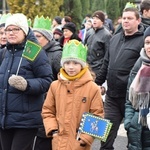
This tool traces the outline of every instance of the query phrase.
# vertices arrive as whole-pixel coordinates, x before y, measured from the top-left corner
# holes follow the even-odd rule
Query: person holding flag
[[[51,67],[49,64],[48,59],[45,53],[42,49],[38,44],[33,32],[28,26],[27,17],[21,13],[17,13],[12,15],[6,20],[5,29],[6,37],[8,41],[6,45],[7,50],[4,57],[3,61],[0,67],[0,138],[0,142],[2,146],[3,150],[32,150],[33,141],[39,127],[43,126],[42,125],[41,111],[45,95],[53,79]]]

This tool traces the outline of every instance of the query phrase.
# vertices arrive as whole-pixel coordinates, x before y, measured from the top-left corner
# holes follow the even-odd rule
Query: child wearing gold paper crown
[[[82,116],[82,113],[89,112],[98,116],[103,117],[103,104],[101,96],[99,87],[93,82],[92,76],[87,66],[86,62],[87,52],[87,48],[80,42],[76,40],[71,40],[64,46],[62,55],[61,62],[62,67],[58,76],[58,80],[53,82],[50,87],[45,101],[43,106],[42,113],[43,120],[46,132],[47,137],[53,136],[52,144],[53,150],[58,150],[56,149],[63,150],[84,150],[82,149],[90,150],[91,145],[94,140],[92,136],[85,134],[81,133],[80,138],[76,141],[77,134]]]

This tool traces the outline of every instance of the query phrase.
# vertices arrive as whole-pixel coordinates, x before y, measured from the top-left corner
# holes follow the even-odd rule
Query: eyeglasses
[[[14,28],[12,29],[6,29],[5,32],[6,34],[10,34],[11,31],[13,33],[16,34],[22,29],[20,28]]]

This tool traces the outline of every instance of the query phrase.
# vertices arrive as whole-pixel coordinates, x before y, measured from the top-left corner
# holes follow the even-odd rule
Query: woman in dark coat
[[[33,27],[34,36],[35,35],[39,43],[42,47],[48,57],[49,63],[52,69],[54,80],[56,80],[61,67],[60,66],[60,62],[62,54],[62,49],[59,42],[55,41],[53,38],[53,34],[49,31],[43,28],[34,29]],[[33,150],[52,150],[52,147],[51,142],[52,138],[47,138],[46,135],[44,128],[44,126],[41,128],[39,128],[35,141]]]
[[[150,148],[150,116],[150,111],[149,113],[150,107],[150,27],[145,31],[144,36],[144,48],[141,50],[140,57],[134,66],[130,74],[127,93],[127,98],[125,106],[125,117],[124,124],[126,131],[127,129],[128,143],[128,149],[131,150],[149,150]]]
[[[0,136],[0,140],[3,150],[32,150],[32,146],[34,138],[37,132],[38,128],[42,126],[41,110],[43,103],[45,94],[47,91],[53,78],[51,68],[49,64],[45,53],[37,43],[37,41],[33,33],[29,28],[26,16],[20,13],[11,15],[6,21],[5,28],[6,37],[8,42],[6,46],[7,50],[5,54],[4,58],[0,67]]]
[[[79,41],[81,41],[81,40],[76,32],[76,25],[74,23],[70,22],[68,23],[67,23],[63,26],[62,31],[63,29],[63,35],[64,36],[60,37],[59,41],[61,46],[63,47],[65,43],[66,44],[69,40],[75,39]]]

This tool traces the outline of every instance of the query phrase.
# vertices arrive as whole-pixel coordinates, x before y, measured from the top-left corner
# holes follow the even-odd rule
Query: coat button
[[[86,101],[86,97],[83,97],[82,102],[85,103]]]

